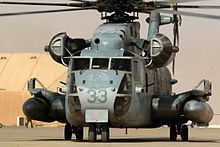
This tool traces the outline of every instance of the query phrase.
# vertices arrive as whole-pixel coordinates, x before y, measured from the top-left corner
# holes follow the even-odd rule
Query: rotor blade
[[[81,10],[84,10],[95,9],[91,7],[87,7],[89,8],[79,8],[65,9],[51,10],[40,11],[36,11],[22,12],[7,13],[4,13],[0,14],[0,17],[5,16],[10,16],[21,15],[36,14],[50,13],[59,12],[75,11]]]
[[[176,46],[177,33],[178,25],[178,18],[176,14],[173,14],[173,24],[174,22],[173,31],[174,39],[173,46]],[[176,3],[173,8],[174,11],[177,11],[178,10],[177,5],[177,3]]]
[[[14,5],[34,5],[49,6],[61,6],[76,7],[82,7],[82,3],[44,3],[30,2],[12,2],[4,1],[0,1],[0,4],[6,4],[11,5],[9,4]]]
[[[206,0],[166,0],[162,1],[159,1],[159,3],[163,4],[164,3],[169,4],[176,3],[180,3],[193,2],[204,1],[208,1]]]
[[[206,18],[211,19],[220,20],[220,16],[216,15],[203,14],[199,13],[187,12],[181,11],[177,11],[169,10],[155,9],[157,10],[152,10],[145,13],[154,12],[162,13],[171,14],[182,15],[195,17]]]
[[[162,4],[157,7],[159,8],[175,8],[173,7],[180,8],[185,8],[189,9],[187,8],[194,9],[220,9],[220,6],[211,5],[213,6],[209,5],[210,6],[205,5],[207,6],[203,5],[176,5],[178,6],[172,5],[166,5]]]
[[[177,16],[174,16],[174,25],[173,30],[174,40],[173,45],[175,46],[179,46],[179,26],[178,21],[179,23]],[[175,19],[175,17],[176,17],[176,18]],[[178,20],[175,20],[176,19]]]
[[[211,6],[207,6],[197,5],[179,5],[176,7],[181,8],[188,8],[201,9],[220,9],[220,6],[213,6],[215,5]]]
[[[80,0],[70,0],[70,1],[83,2],[90,2],[92,1]]]
[[[174,34],[173,32],[174,36],[174,40],[173,45],[175,46],[179,46],[179,28],[178,23],[175,23],[174,26],[173,31],[174,29]]]
[[[179,46],[179,27],[177,23],[176,36],[177,46]]]
[[[178,46],[178,42],[177,44],[178,40],[177,34],[178,30],[178,24],[175,22],[174,21],[173,34],[174,37],[173,46],[177,46],[176,45]]]
[[[175,57],[173,60],[172,69],[172,73],[174,77],[175,74]]]

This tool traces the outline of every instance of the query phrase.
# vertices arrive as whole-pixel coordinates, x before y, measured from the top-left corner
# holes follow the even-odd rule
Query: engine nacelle
[[[150,42],[150,60],[147,66],[151,69],[155,68],[159,68],[165,66],[166,66],[172,62],[175,57],[176,53],[177,51],[178,53],[178,47],[173,47],[171,41],[165,35],[161,34],[157,34],[153,36]]]
[[[50,54],[53,59],[57,62],[66,66],[68,65],[69,61],[69,59],[63,57],[67,57],[73,55],[78,51],[90,46],[90,44],[89,42],[85,40],[80,38],[76,39],[72,39],[68,37],[66,33],[60,33],[56,35],[55,35],[50,42],[48,46],[45,47],[45,51],[49,51]]]

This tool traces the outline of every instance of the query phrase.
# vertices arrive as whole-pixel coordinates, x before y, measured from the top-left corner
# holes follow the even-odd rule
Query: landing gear
[[[183,125],[181,131],[181,135],[182,141],[188,141],[188,127],[185,125]]]
[[[75,127],[75,132],[76,140],[81,141],[83,140],[83,127],[81,126],[77,127]]]
[[[176,141],[177,136],[177,132],[176,125],[171,125],[170,128],[170,141]]]
[[[109,129],[108,125],[103,125],[102,127],[101,138],[102,142],[108,142],[109,140]]]
[[[170,127],[170,141],[176,141],[177,135],[180,135],[183,142],[184,141],[188,141],[188,129],[187,125],[178,125],[172,124]]]
[[[88,136],[89,142],[95,142],[97,138],[97,134],[102,136],[101,137],[102,142],[108,142],[109,140],[109,128],[108,124],[91,124],[89,125],[89,129]]]
[[[65,140],[71,140],[73,132],[75,134],[76,138],[76,140],[82,141],[83,139],[83,127],[81,126],[77,127],[70,125],[72,124],[67,123],[65,126],[64,136]]]
[[[64,135],[65,140],[71,140],[72,136],[72,128],[71,124],[67,123],[65,126]]]
[[[89,129],[88,135],[89,141],[90,142],[95,142],[96,140],[97,135],[96,134],[96,124],[90,124]]]

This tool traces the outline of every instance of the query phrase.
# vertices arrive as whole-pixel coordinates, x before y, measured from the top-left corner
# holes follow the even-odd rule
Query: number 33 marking
[[[96,90],[89,90],[88,93],[89,94],[89,98],[87,99],[89,103],[94,103],[98,102],[101,103],[105,103],[107,100],[107,91],[105,90],[99,90],[97,93]]]

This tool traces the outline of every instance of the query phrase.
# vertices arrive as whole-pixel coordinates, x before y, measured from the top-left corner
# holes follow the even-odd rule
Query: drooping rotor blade
[[[179,24],[177,24],[176,27],[177,27],[176,32],[176,43],[178,47],[179,45]]]
[[[174,39],[173,46],[177,46],[175,45],[179,46],[175,43],[177,42],[177,38],[179,38],[178,35],[179,35],[178,32],[178,15],[174,14],[173,17],[173,24],[174,22],[173,31]],[[174,11],[177,11],[178,10],[177,5],[176,3],[175,6],[173,8]]]
[[[164,3],[169,4],[176,3],[180,3],[193,2],[204,1],[208,1],[206,0],[164,0],[162,1],[162,0],[158,2],[160,3]]]
[[[175,57],[172,62],[172,73],[174,77],[175,74]]]
[[[51,10],[37,11],[22,12],[7,13],[4,13],[0,14],[0,17],[5,16],[10,16],[21,15],[36,14],[50,13],[59,12],[75,11],[84,10],[95,9],[93,7],[90,7],[86,8],[79,8],[65,9]]]
[[[179,47],[179,29],[178,20],[176,21],[176,23],[174,19],[174,26],[173,31],[174,39],[173,46],[175,46]],[[172,68],[172,74],[175,75],[175,56],[173,60],[172,63],[173,61]],[[176,15],[176,19],[177,19],[179,19],[177,17]]]
[[[0,4],[15,5],[34,5],[49,6],[61,6],[76,7],[82,7],[83,6],[82,3],[46,3],[32,2],[12,2],[4,1],[0,1]]]
[[[204,18],[213,19],[220,20],[220,16],[216,15],[203,14],[199,13],[187,12],[181,11],[167,10],[160,9],[156,9],[154,10],[148,11],[148,13],[153,11],[155,12],[162,13],[171,14],[182,15],[196,17]]]
[[[178,21],[179,23],[178,15],[174,14],[173,17],[173,22],[174,24],[173,29],[173,33],[174,37],[173,46],[179,46],[179,28],[178,24],[179,26]],[[175,58],[174,56],[172,67],[172,73],[174,77],[175,71]],[[173,8],[174,11],[178,11],[178,6],[177,8],[178,4],[176,2]]]

